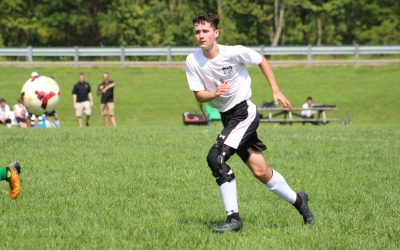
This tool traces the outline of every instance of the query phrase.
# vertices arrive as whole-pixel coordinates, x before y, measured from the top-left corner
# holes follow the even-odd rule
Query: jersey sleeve
[[[194,61],[193,54],[192,54],[188,56],[186,60],[186,74],[190,90],[193,91],[201,91],[205,90],[205,88],[198,74],[195,69],[195,66],[192,61],[193,59]]]
[[[72,91],[72,94],[77,94],[77,89],[76,91],[77,88],[75,84]]]
[[[254,50],[241,45],[237,45],[235,46],[234,46],[236,53],[236,59],[237,61],[246,65],[251,65],[256,66],[262,63],[262,56],[257,52]]]
[[[89,83],[87,83],[88,85],[88,93],[91,93],[91,87]]]

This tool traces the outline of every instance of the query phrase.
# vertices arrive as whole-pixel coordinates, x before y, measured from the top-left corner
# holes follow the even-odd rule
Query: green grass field
[[[336,104],[339,108],[335,116],[346,118],[349,111],[353,114],[353,125],[342,126],[334,123],[323,126],[300,125],[284,126],[261,123],[258,133],[268,147],[265,156],[270,167],[277,168],[295,191],[306,191],[310,196],[310,207],[317,218],[314,228],[304,227],[300,216],[294,208],[270,192],[254,178],[237,156],[229,160],[237,176],[239,207],[245,228],[241,233],[214,234],[211,229],[224,220],[225,216],[218,188],[206,164],[205,157],[222,126],[217,123],[210,126],[182,126],[181,111],[197,109],[196,102],[187,87],[184,70],[172,69],[89,68],[85,69],[61,68],[36,68],[40,73],[54,76],[62,88],[62,100],[58,108],[62,127],[58,129],[8,129],[0,126],[2,166],[18,159],[24,167],[22,175],[22,192],[16,201],[9,199],[6,182],[0,183],[1,217],[0,221],[1,249],[267,249],[397,249],[400,244],[399,158],[400,144],[399,89],[400,71],[394,66],[376,68],[364,67],[358,68],[346,67],[280,68],[275,70],[281,89],[295,106],[300,106],[308,95],[313,96],[316,103]],[[104,128],[99,113],[99,98],[95,99],[93,121],[89,128],[78,129],[73,115],[71,89],[80,71],[84,71],[93,88],[100,82],[101,72],[108,71],[116,82],[117,128]],[[32,69],[1,68],[2,96],[12,105]],[[254,100],[257,104],[272,97],[256,68],[252,68]]]
[[[102,72],[108,71],[111,79],[118,83],[115,90],[116,110],[116,117],[118,125],[150,125],[163,124],[180,125],[182,121],[182,111],[199,109],[193,95],[189,90],[184,69],[152,68],[122,68],[118,67],[108,68],[73,68],[49,67],[47,68],[0,68],[1,72],[0,86],[2,87],[0,98],[5,98],[11,107],[16,103],[21,91],[22,86],[29,77],[31,72],[35,70],[44,75],[53,76],[59,84],[61,89],[61,101],[57,109],[63,126],[77,126],[72,103],[72,88],[77,81],[79,72],[84,72],[94,92],[101,81]],[[334,104],[338,106],[338,111],[328,113],[328,117],[338,117],[347,120],[347,114],[352,113],[354,124],[400,124],[400,118],[398,110],[400,91],[400,71],[398,65],[380,67],[313,67],[309,68],[299,67],[275,69],[275,74],[281,90],[291,102],[294,107],[301,107],[308,96],[312,96],[315,103]],[[251,67],[250,71],[253,81],[253,101],[259,106],[263,100],[272,101],[272,95],[267,83],[257,67]],[[92,126],[104,125],[100,114],[100,98],[95,96],[93,109]]]

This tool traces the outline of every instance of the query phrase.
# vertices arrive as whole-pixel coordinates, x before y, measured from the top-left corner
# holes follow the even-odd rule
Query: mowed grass
[[[398,66],[374,67],[299,67],[274,69],[281,90],[297,108],[311,95],[316,103],[335,104],[340,109],[327,115],[346,119],[349,112],[353,114],[353,125],[340,126],[338,122],[320,126],[295,124],[291,126],[260,124],[258,134],[269,148],[264,154],[270,167],[279,171],[295,191],[306,191],[310,196],[310,205],[316,217],[316,225],[312,228],[304,227],[300,216],[294,208],[270,192],[256,180],[236,155],[229,161],[237,176],[240,212],[246,228],[240,233],[215,234],[210,230],[226,218],[218,190],[204,158],[222,127],[218,122],[208,126],[182,126],[182,111],[199,109],[188,87],[184,70],[159,68],[34,68],[0,68],[0,98],[5,98],[11,106],[16,102],[22,86],[33,70],[55,77],[61,88],[62,98],[57,110],[61,120],[61,129],[10,129],[0,126],[1,166],[17,160],[23,164],[21,196],[14,202],[8,197],[7,182],[0,182],[1,218],[0,223],[1,249],[266,249],[397,249],[400,244],[400,216],[399,185],[400,117],[397,109],[400,105],[400,73]],[[72,88],[82,70],[95,91],[101,80],[101,72],[108,71],[117,84],[115,91],[117,128],[104,128],[99,110],[99,99],[96,95],[90,128],[78,129],[72,106]],[[253,100],[258,106],[263,100],[270,101],[272,97],[268,86],[256,66],[249,69],[253,80]]]
[[[310,196],[310,206],[316,216],[316,223],[313,229],[302,225],[302,218],[292,206],[266,190],[265,186],[258,182],[236,155],[230,160],[237,177],[240,212],[244,221],[244,230],[239,233],[216,234],[210,230],[225,219],[225,215],[218,188],[206,164],[205,157],[221,127],[217,124],[203,127],[163,126],[143,126],[121,127],[115,129],[97,128],[82,129],[74,128],[18,130],[1,128],[2,165],[18,159],[24,166],[22,178],[22,192],[15,202],[8,197],[6,181],[1,183],[0,195],[1,209],[0,231],[3,249],[266,249],[397,249],[400,243],[400,232],[399,169],[400,132],[398,125],[344,126],[261,126],[258,133],[268,147],[265,156],[270,166],[276,169],[283,175],[294,190],[307,192]]]
[[[22,86],[29,78],[31,71],[37,71],[43,75],[53,76],[61,87],[61,102],[57,108],[62,126],[77,126],[72,103],[72,88],[77,81],[79,72],[84,72],[87,80],[91,85],[94,98],[94,104],[91,122],[91,126],[103,126],[103,121],[100,115],[100,99],[95,93],[103,72],[109,72],[110,78],[117,83],[115,90],[116,117],[118,125],[122,126],[160,124],[182,125],[182,111],[195,111],[199,109],[193,95],[189,90],[184,69],[166,68],[126,68],[114,67],[102,68],[98,67],[88,68],[56,67],[38,68],[0,68],[0,83],[1,89],[0,98],[5,98],[11,107],[15,104],[20,94]],[[398,65],[379,67],[315,67],[307,68],[303,67],[279,68],[274,70],[280,89],[291,102],[294,107],[301,107],[308,96],[312,96],[315,103],[337,105],[339,110],[327,113],[328,117],[336,117],[347,120],[348,114],[352,114],[353,124],[400,124],[400,116],[398,111],[400,91],[400,71]],[[272,96],[269,86],[258,67],[249,67],[250,73],[253,80],[252,86],[253,92],[252,100],[259,106],[263,100],[272,101]]]

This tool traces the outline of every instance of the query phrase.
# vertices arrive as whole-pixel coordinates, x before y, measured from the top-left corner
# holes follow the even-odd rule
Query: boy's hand
[[[281,100],[282,105],[283,103],[283,108],[285,108],[289,110],[293,107],[291,105],[290,103],[286,98],[281,92],[278,92],[273,94],[274,102],[277,106],[279,100],[280,102]]]
[[[230,92],[231,88],[228,84],[228,81],[226,81],[222,84],[218,85],[216,93],[217,96],[226,96],[227,93]]]

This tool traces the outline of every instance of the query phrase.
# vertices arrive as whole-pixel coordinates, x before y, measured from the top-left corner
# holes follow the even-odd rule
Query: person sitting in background
[[[4,99],[0,99],[0,123],[5,125],[6,123],[8,128],[11,128],[12,126],[11,120],[9,116],[10,110],[9,106],[6,104],[6,100]]]
[[[14,105],[13,109],[15,118],[17,123],[20,128],[27,128],[27,121],[28,123],[27,112],[25,107],[22,103],[22,99],[18,99],[18,104]]]
[[[313,106],[313,102],[312,97],[308,97],[307,100],[307,102],[302,105],[302,108],[301,115],[303,119],[314,119],[314,115],[316,112],[315,110],[311,110],[311,109]],[[305,123],[306,122],[303,122],[303,126]]]

